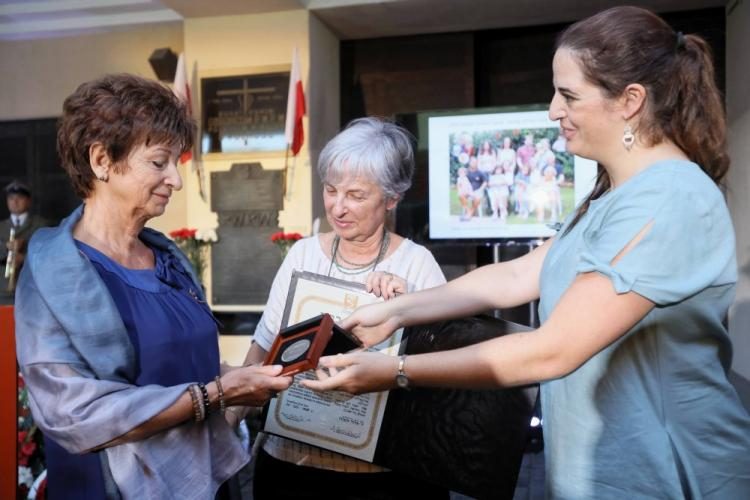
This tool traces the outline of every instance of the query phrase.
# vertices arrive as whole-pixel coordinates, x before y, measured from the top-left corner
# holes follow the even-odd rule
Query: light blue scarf
[[[171,406],[184,392],[188,384],[170,387],[152,385],[140,387],[134,385],[136,367],[134,350],[116,306],[94,267],[75,245],[72,233],[85,208],[81,205],[57,227],[38,230],[31,239],[29,250],[16,292],[16,339],[18,360],[28,387],[33,416],[44,432],[72,453],[81,453],[121,436]],[[213,415],[205,422],[197,424],[190,420],[178,426],[141,441],[108,448],[103,459],[105,479],[113,480],[123,498],[214,498],[218,486],[243,466],[249,458],[222,415]],[[157,231],[145,228],[139,236],[148,245],[169,251],[189,272],[194,282],[198,282],[187,259],[171,241]],[[108,494],[116,498],[117,493],[110,482]]]

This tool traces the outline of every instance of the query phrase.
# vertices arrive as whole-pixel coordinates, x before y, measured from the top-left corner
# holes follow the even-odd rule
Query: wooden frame
[[[280,331],[266,357],[263,365],[283,365],[282,375],[292,375],[316,368],[320,357],[324,355],[341,353],[357,348],[362,345],[358,339],[335,324],[332,317],[328,314],[321,315],[285,328]]]
[[[321,355],[332,334],[333,320],[329,314],[323,314],[281,330],[275,340],[264,361],[264,365],[283,365],[282,375],[292,375],[316,368]]]

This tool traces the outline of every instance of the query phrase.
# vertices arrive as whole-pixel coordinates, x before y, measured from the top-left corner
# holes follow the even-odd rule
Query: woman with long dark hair
[[[734,231],[719,184],[730,165],[725,149],[725,120],[708,45],[700,37],[673,31],[662,19],[645,9],[619,6],[574,24],[560,35],[553,63],[554,91],[549,117],[559,121],[569,152],[597,161],[601,167],[595,189],[554,237],[531,253],[509,262],[484,267],[442,286],[357,310],[343,324],[371,346],[400,327],[509,307],[540,299],[541,327],[535,332],[510,335],[458,350],[396,359],[367,351],[322,359],[323,366],[336,369],[305,385],[322,390],[340,388],[355,393],[392,388],[406,377],[415,385],[483,388],[540,382],[544,421],[547,493],[552,498],[750,498],[750,419],[726,377],[731,361],[731,346],[723,321],[732,302],[737,278]]]

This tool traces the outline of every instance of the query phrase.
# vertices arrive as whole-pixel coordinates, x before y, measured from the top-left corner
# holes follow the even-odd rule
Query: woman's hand
[[[395,379],[398,369],[398,358],[374,352],[357,351],[352,353],[324,357],[320,359],[317,371],[318,380],[312,380],[304,379],[299,382],[303,386],[317,391],[340,390],[353,394],[358,394],[388,390],[395,387]]]
[[[407,293],[407,285],[406,280],[398,276],[388,272],[377,271],[369,274],[365,283],[367,291],[372,293],[378,297],[382,297],[386,300],[392,299],[399,294]]]
[[[397,330],[401,327],[399,316],[389,307],[393,303],[380,303],[361,307],[356,310],[349,316],[342,321],[340,326],[346,330],[350,331],[361,340],[366,347],[370,347],[378,344],[388,338]]]
[[[286,389],[291,385],[293,378],[288,376],[278,376],[282,369],[280,365],[272,366],[253,366],[241,367],[234,369],[222,376],[221,380],[226,406],[262,406],[276,393]]]

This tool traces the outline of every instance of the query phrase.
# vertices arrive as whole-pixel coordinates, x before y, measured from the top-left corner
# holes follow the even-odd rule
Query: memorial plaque
[[[212,304],[217,305],[257,305],[266,303],[273,279],[282,260],[279,248],[269,239],[272,234],[279,231],[278,222],[278,212],[283,206],[283,172],[279,170],[264,170],[260,163],[233,164],[228,172],[212,172],[211,177],[211,210],[218,213],[219,226],[217,230],[219,241],[213,245],[211,262],[212,276]]]
[[[285,117],[290,72],[274,72],[272,73],[206,78],[201,79],[202,113],[202,126],[201,149],[203,153],[264,152],[275,151],[282,151],[286,148],[285,131]]]

